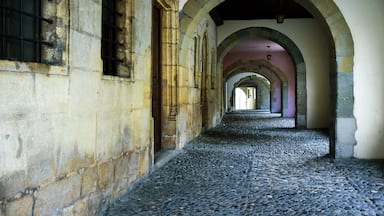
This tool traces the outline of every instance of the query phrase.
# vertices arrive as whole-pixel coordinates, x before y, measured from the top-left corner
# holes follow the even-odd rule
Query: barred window
[[[131,53],[129,41],[131,36],[130,25],[131,22],[126,23],[132,19],[129,13],[132,6],[131,1],[113,0],[102,0],[102,38],[101,55],[103,62],[103,74],[108,75],[124,77],[130,77],[131,63],[129,57]]]
[[[51,43],[43,41],[40,36],[41,34],[41,23],[44,22],[50,24],[54,22],[41,16],[41,0],[1,0],[0,7],[0,21],[1,25],[0,34],[0,59],[12,60],[30,62],[41,62],[41,52],[42,46],[52,46]]]

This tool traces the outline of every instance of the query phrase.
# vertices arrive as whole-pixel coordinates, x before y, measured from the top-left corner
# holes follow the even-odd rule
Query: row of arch
[[[356,123],[353,114],[353,54],[354,56],[352,35],[346,22],[338,8],[332,0],[317,1],[303,0],[295,0],[309,11],[329,29],[329,34],[333,40],[331,45],[332,49],[333,62],[331,62],[332,73],[331,88],[332,95],[331,108],[332,112],[331,117],[330,129],[331,133],[330,140],[330,154],[339,157],[353,157],[353,147],[356,142],[353,136],[348,138],[347,135],[354,134],[356,127]],[[254,27],[242,30],[226,38],[217,48],[217,60],[216,75],[218,76],[222,73],[221,64],[225,55],[240,41],[251,39],[256,36],[271,40],[281,45],[290,55],[295,65],[297,81],[296,94],[297,101],[296,112],[296,123],[298,127],[306,127],[306,71],[305,63],[300,51],[292,40],[286,36],[272,29]],[[180,43],[181,50],[186,50],[191,45],[187,38],[191,38],[196,26],[209,12],[213,8],[224,0],[188,0],[180,14],[180,33],[184,36],[180,38]],[[338,88],[338,83],[343,83],[352,88],[347,91]],[[180,65],[186,65],[188,57],[184,56],[180,56]],[[342,129],[345,124],[349,125],[348,129]],[[219,98],[219,92],[217,92],[217,98]]]
[[[281,98],[280,103],[275,105],[271,104],[270,111],[273,112],[279,112],[285,117],[289,115],[287,115],[288,101],[288,79],[286,75],[280,69],[269,62],[263,59],[258,60],[240,61],[235,62],[227,67],[223,72],[223,79],[225,84],[233,77],[237,75],[245,72],[249,72],[260,75],[266,78],[270,82],[271,98]],[[231,100],[233,103],[233,99],[225,102],[226,110],[231,110]],[[228,88],[228,83],[227,86],[227,90],[224,94],[228,95],[228,92],[232,92],[232,87]]]
[[[289,38],[283,34],[270,28],[260,27],[251,27],[239,31],[229,36],[218,46],[218,62],[222,62],[226,54],[237,44],[244,41],[261,37],[275,42],[281,45],[288,53],[290,55],[295,67],[296,73],[296,101],[300,101],[296,106],[296,127],[305,128],[307,123],[306,102],[306,69],[303,56],[294,42]],[[260,68],[266,68],[279,77],[283,85],[282,87],[283,91],[283,102],[288,102],[287,101],[287,87],[288,89],[287,79],[281,70],[264,60],[252,61],[246,63],[249,68],[243,67],[238,69],[237,72],[244,71],[260,71]],[[225,78],[233,72],[232,69],[235,66],[231,66],[229,69],[223,72]],[[287,104],[284,103],[283,110],[287,109]]]

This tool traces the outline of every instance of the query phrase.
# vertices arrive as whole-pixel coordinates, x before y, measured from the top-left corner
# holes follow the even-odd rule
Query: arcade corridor
[[[35,216],[154,215],[254,215],[347,215],[384,215],[384,200],[383,165],[372,160],[384,159],[384,63],[383,59],[384,41],[384,0],[324,0],[12,0],[0,0],[0,216],[29,215]],[[264,110],[268,116],[253,110]]]
[[[110,209],[105,209],[105,215],[287,215],[380,215],[384,214],[384,184],[382,180],[384,176],[384,166],[380,162],[370,161],[360,161],[352,159],[344,160],[335,160],[327,157],[328,149],[328,137],[323,131],[315,130],[300,130],[289,128],[294,124],[293,119],[277,118],[267,114],[261,114],[249,112],[226,114],[221,125],[207,132],[191,142],[172,160],[152,173],[132,190],[117,200]]]

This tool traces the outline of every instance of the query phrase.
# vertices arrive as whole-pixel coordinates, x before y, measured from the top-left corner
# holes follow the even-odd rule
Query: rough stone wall
[[[208,51],[206,78],[206,96],[207,100],[205,105],[208,107],[208,122],[207,127],[213,127],[218,121],[219,116],[218,93],[221,86],[218,81],[219,76],[216,75],[216,45],[216,27],[212,19],[207,15],[201,22],[197,24],[194,32],[186,39],[188,44],[187,49],[180,49],[180,56],[179,83],[179,104],[180,110],[178,118],[178,139],[179,147],[183,147],[185,143],[199,135],[202,130],[201,88],[200,79],[202,75],[201,70],[202,66],[200,66],[202,58],[203,39],[205,34],[207,35]],[[199,40],[198,45],[198,56],[197,65],[195,65],[195,39]],[[194,79],[198,81],[198,85],[195,85]]]
[[[151,58],[151,1],[125,1],[128,8],[132,6],[135,12],[133,21],[134,37],[135,42],[132,49],[134,66],[132,78],[122,78],[102,75],[101,45],[101,0],[48,1],[60,5],[59,10],[54,6],[45,10],[55,10],[60,24],[56,31],[65,38],[60,40],[61,60],[47,64],[15,62],[0,60],[0,215],[94,215],[108,205],[108,202],[118,196],[136,181],[147,173],[152,163],[152,133],[150,80]]]

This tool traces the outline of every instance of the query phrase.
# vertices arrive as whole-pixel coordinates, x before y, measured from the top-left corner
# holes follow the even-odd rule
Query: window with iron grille
[[[130,71],[131,67],[129,59],[127,53],[130,54],[130,48],[127,37],[130,37],[130,22],[125,22],[132,19],[132,17],[127,16],[127,8],[129,9],[131,5],[124,5],[127,4],[131,4],[131,1],[113,0],[102,0],[102,38],[101,55],[103,62],[103,74],[108,75],[124,77],[130,77]]]
[[[50,24],[54,23],[51,20],[43,18],[41,15],[41,0],[0,0],[0,7],[0,59],[12,60],[30,62],[41,62],[41,52],[42,46],[52,46],[51,43],[43,41],[40,36],[41,34],[41,23],[44,22]]]

